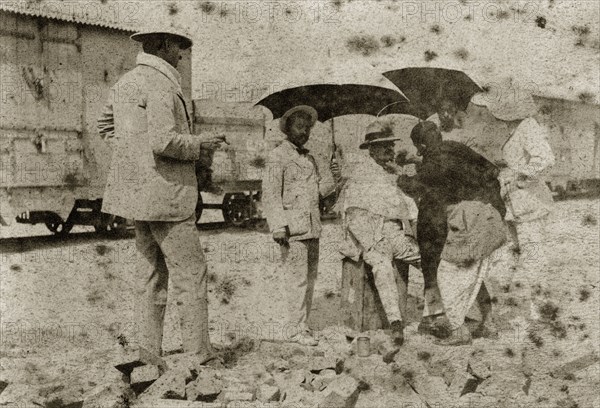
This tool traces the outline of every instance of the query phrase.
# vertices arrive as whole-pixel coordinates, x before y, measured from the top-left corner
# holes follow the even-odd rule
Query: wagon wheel
[[[68,224],[62,221],[54,220],[52,221],[46,221],[45,224],[46,226],[50,231],[56,235],[63,236],[68,234],[72,228],[73,226],[72,224]]]
[[[563,199],[567,196],[565,188],[562,186],[557,186],[554,190],[558,199]]]
[[[118,216],[102,213],[101,216],[101,224],[95,227],[96,232],[100,233],[104,233],[112,235],[118,235],[123,234],[126,230],[126,219]]]
[[[225,222],[230,223],[235,226],[238,227],[244,226],[251,213],[252,205],[250,197],[249,197],[242,193],[229,193],[224,196],[223,203],[223,207],[222,211]]]
[[[109,223],[107,225],[107,230],[106,228],[107,233],[117,235],[119,235],[124,234],[127,228],[126,219],[118,216],[114,216],[112,215],[111,214]]]
[[[199,223],[202,213],[203,209],[203,202],[202,197],[200,193],[198,193],[198,198],[195,210],[196,222],[197,223]]]

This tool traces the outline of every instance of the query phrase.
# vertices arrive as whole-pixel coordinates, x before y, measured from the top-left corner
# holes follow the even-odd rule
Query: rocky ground
[[[477,339],[469,346],[445,347],[435,345],[432,338],[415,332],[422,304],[419,272],[411,271],[409,319],[405,344],[390,365],[383,362],[386,336],[382,331],[370,333],[372,356],[357,357],[354,334],[339,326],[341,261],[336,251],[342,233],[339,224],[327,224],[322,238],[320,275],[310,322],[321,341],[317,348],[275,342],[285,280],[269,236],[257,231],[226,230],[200,232],[209,266],[210,316],[211,338],[219,350],[224,364],[193,362],[176,353],[181,344],[170,307],[164,349],[173,354],[165,358],[165,365],[151,362],[125,378],[114,366],[130,357],[124,356],[135,329],[130,272],[135,258],[134,239],[100,239],[94,235],[77,235],[62,241],[49,238],[3,243],[0,270],[1,353],[0,404],[12,407],[81,405],[109,407],[121,403],[154,406],[152,400],[137,395],[159,375],[176,377],[180,388],[167,396],[200,400],[196,403],[172,401],[167,406],[282,406],[307,407],[318,406],[393,407],[411,403],[415,406],[519,406],[575,408],[600,407],[596,391],[600,385],[599,345],[599,268],[598,199],[558,202],[548,224],[546,239],[539,248],[548,265],[537,277],[541,319],[534,327],[504,325],[514,316],[515,301],[501,272],[495,278],[495,314],[502,329],[499,340]],[[507,246],[496,261],[508,272],[514,256]]]

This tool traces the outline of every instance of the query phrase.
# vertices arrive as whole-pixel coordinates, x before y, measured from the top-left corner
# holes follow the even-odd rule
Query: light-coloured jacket
[[[269,153],[262,183],[262,197],[263,209],[271,232],[281,231],[288,227],[291,235],[290,241],[295,241],[319,238],[322,228],[320,219],[319,200],[319,194],[326,195],[335,189],[333,184],[322,182],[315,160],[310,154],[302,155],[291,142],[285,140]]]
[[[521,222],[529,221],[543,217],[549,213],[552,202],[552,196],[550,190],[539,177],[540,173],[554,164],[555,160],[553,153],[547,139],[547,135],[544,128],[538,124],[536,120],[530,117],[523,120],[502,148],[503,158],[508,165],[508,169],[502,169],[499,178],[502,184],[507,179],[511,179],[515,182],[509,184],[514,187],[509,191],[503,189],[502,193],[506,203],[507,211],[506,219]]]
[[[373,213],[380,215],[388,219],[409,220],[413,220],[417,218],[417,208],[414,200],[407,196],[396,184],[397,174],[393,174],[389,173],[372,159],[368,158],[367,160],[359,164],[352,172],[342,192],[340,199],[343,203],[343,207],[344,213],[348,208],[356,207],[368,210]]]
[[[112,156],[101,211],[127,218],[142,221],[179,221],[189,218],[194,212],[198,196],[194,162],[200,157],[201,137],[191,134],[191,123],[180,86],[180,76],[176,69],[161,58],[141,52],[137,58],[137,66],[122,77],[112,88],[112,96],[98,122],[99,134],[112,145]]]
[[[384,238],[384,225],[386,221],[401,223],[406,229],[410,225],[409,221],[417,219],[418,211],[414,200],[406,195],[396,184],[396,175],[387,172],[373,160],[369,158],[363,163],[356,167],[342,192],[340,199],[343,203],[345,239],[340,250],[342,254],[355,260],[359,260],[360,254],[369,250]]]

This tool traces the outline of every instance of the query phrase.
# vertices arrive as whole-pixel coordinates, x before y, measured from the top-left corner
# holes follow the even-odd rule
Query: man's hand
[[[402,174],[403,175],[399,175],[397,179],[397,183],[398,187],[402,188],[403,186],[410,185],[412,181],[412,179],[410,176]]]
[[[395,159],[395,163],[400,166],[404,166],[410,164],[417,164],[422,162],[422,158],[411,153],[409,154],[407,150],[403,149],[398,152],[398,153]]]
[[[393,162],[389,161],[391,162],[387,162],[384,164],[384,168],[388,173],[400,175],[400,173],[401,175],[403,170],[402,167]]]
[[[341,191],[345,186],[349,179],[346,177],[342,177],[337,181],[335,185],[337,191]]]
[[[289,244],[289,239],[290,235],[288,227],[286,225],[285,230],[281,230],[275,231],[273,233],[273,238],[275,242],[282,246],[288,246]]]
[[[201,149],[211,150],[215,150],[219,149],[222,145],[224,143],[229,144],[226,139],[225,135],[219,135],[217,136],[213,136],[203,137],[201,143]]]
[[[487,182],[493,181],[497,180],[500,174],[500,169],[496,167],[491,167],[490,165],[490,168],[486,170],[483,174],[483,179]]]
[[[335,181],[338,182],[340,181],[341,177],[341,171],[340,167],[338,163],[333,161],[331,162],[330,163],[330,170],[332,174]]]
[[[407,158],[408,156],[408,151],[404,149],[401,149],[396,156],[395,161],[396,164],[400,166],[404,166],[404,165],[408,164]]]
[[[501,169],[509,167],[508,166],[508,164],[506,160],[504,159],[499,159],[494,162],[494,163],[497,167]]]

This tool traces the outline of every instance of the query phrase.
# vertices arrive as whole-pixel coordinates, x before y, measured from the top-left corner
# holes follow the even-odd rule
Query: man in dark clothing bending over
[[[442,135],[434,122],[424,121],[415,126],[411,132],[411,139],[423,161],[417,165],[417,175],[413,177],[399,176],[398,183],[401,189],[418,200],[417,240],[421,254],[421,263],[426,293],[437,286],[437,271],[448,233],[446,207],[466,200],[479,201],[491,204],[503,217],[506,212],[500,193],[500,186],[497,179],[498,169],[490,162],[465,145],[454,141],[442,141]],[[430,320],[424,320],[419,329],[442,337],[449,334],[441,332],[434,322],[435,316]]]

